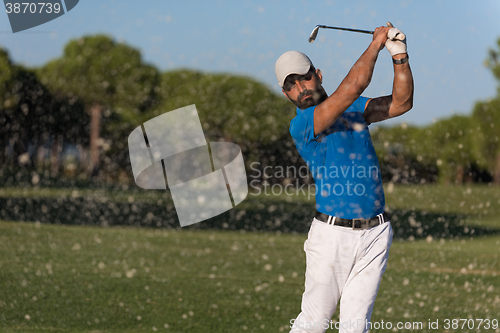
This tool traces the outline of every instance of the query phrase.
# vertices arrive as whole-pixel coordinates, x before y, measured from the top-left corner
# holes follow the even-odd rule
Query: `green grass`
[[[423,185],[403,185],[399,184],[391,185],[385,184],[386,203],[392,209],[424,210],[439,213],[457,213],[489,218],[500,215],[500,190],[498,186],[476,184],[464,185],[439,185],[435,184]],[[111,199],[117,202],[133,202],[166,200],[171,199],[167,191],[157,191],[102,189],[78,188],[52,188],[30,187],[24,188],[9,187],[0,189],[0,197],[19,198],[31,198],[42,197],[47,198],[70,197],[77,198],[81,197],[103,199],[101,198]],[[305,192],[308,186],[304,186],[303,191],[288,190],[295,194],[291,196],[282,195],[273,195],[271,189],[261,191],[259,195],[254,192],[249,194],[248,198],[263,198],[271,202],[295,202],[314,203],[314,194],[309,195]]]
[[[433,184],[418,185],[412,184],[408,185],[396,184],[384,184],[384,190],[386,198],[386,205],[391,209],[418,210],[444,214],[455,213],[474,216],[480,219],[485,217],[490,221],[494,217],[498,217],[494,227],[500,228],[500,187],[488,184],[447,185]],[[278,201],[289,200],[314,203],[314,194],[310,195],[299,192],[294,196],[278,195],[265,195],[262,190],[260,197],[265,197],[269,199]],[[266,192],[271,194],[271,189]]]
[[[386,202],[390,208],[395,209],[417,210],[443,214],[461,214],[467,216],[469,225],[495,228],[500,230],[500,188],[497,186],[472,184],[468,185],[405,185],[385,186]]]
[[[47,188],[33,186],[35,187],[12,187],[0,188],[0,197],[11,198],[59,198],[63,197],[82,198],[111,199],[116,202],[126,202],[139,200],[146,201],[165,199],[165,195],[166,191],[122,191],[115,189],[104,189],[82,188]]]
[[[181,229],[138,228],[113,226],[109,228],[55,225],[26,222],[0,222],[0,332],[287,332],[290,320],[298,315],[304,284],[305,258],[302,248],[308,223],[314,207],[314,198],[303,193],[292,196],[252,194],[236,208],[207,222]],[[457,318],[500,319],[500,233],[500,193],[499,188],[485,185],[444,186],[440,185],[390,185],[386,187],[386,204],[393,212],[393,222],[396,238],[391,249],[388,267],[382,282],[372,318],[373,322],[423,322],[423,332],[444,332],[444,320]],[[167,220],[169,226],[178,226],[168,191],[116,190],[32,187],[32,188],[0,188],[0,214],[14,219],[59,223],[99,222],[104,213],[106,224],[120,221],[152,226]],[[231,228],[262,228],[267,232],[227,231]],[[429,321],[439,320],[440,327],[437,331],[426,328]],[[223,230],[196,230],[199,226]],[[338,311],[332,318],[338,320]],[[500,332],[492,329],[485,332]]]
[[[232,231],[174,230],[121,227],[106,228],[50,225],[35,223],[0,222],[0,332],[275,332],[286,331],[290,320],[299,313],[304,281],[305,257],[302,249],[306,234],[260,233]],[[424,322],[439,320],[441,327],[445,318],[500,318],[500,265],[499,256],[500,236],[434,241],[394,242],[390,252],[389,264],[383,279],[372,318],[373,322]]]
[[[178,226],[172,199],[168,191],[147,191],[135,189],[108,189],[46,188],[30,187],[32,188],[0,188],[0,207],[5,206],[5,210],[0,209],[0,220],[38,221],[59,224],[92,224],[115,225],[138,224],[150,226],[160,225],[174,227]],[[436,238],[468,235],[491,234],[491,230],[500,231],[500,189],[494,186],[472,184],[470,185],[385,185],[386,206],[393,211],[394,223],[398,230],[397,238],[419,237],[424,238],[430,235]],[[299,190],[293,195],[267,195],[272,192],[269,188],[266,195],[264,189],[259,196],[254,192],[250,193],[245,201],[229,212],[196,226],[203,228],[219,228],[226,223],[237,229],[243,228],[250,230],[254,227],[258,229],[305,232],[314,208],[314,196]],[[60,214],[60,209],[67,210],[71,214]]]

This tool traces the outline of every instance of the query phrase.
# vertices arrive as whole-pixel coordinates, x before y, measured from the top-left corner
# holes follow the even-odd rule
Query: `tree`
[[[168,72],[162,75],[158,91],[160,103],[144,116],[151,117],[191,104],[196,104],[204,131],[213,140],[222,139],[244,143],[258,142],[263,143],[273,142],[288,132],[288,125],[293,116],[293,106],[284,98],[276,94],[264,85],[250,78],[225,74],[206,74],[194,71],[184,70]]]
[[[495,78],[500,81],[500,37],[497,41],[497,49],[489,49],[488,55],[486,60],[485,61],[485,66],[491,70]],[[498,88],[498,92],[500,93],[500,85]]]
[[[19,74],[18,68],[13,65],[6,50],[0,49],[0,125],[2,128],[0,139],[0,145],[2,149],[2,159],[5,163],[10,157],[11,167],[12,167],[20,154],[27,151],[22,143],[22,138],[19,132],[24,114],[16,112],[20,104],[21,97],[17,92],[19,84],[18,80]]]
[[[483,163],[492,175],[494,183],[500,185],[500,140],[499,136],[500,126],[500,84],[497,89],[497,96],[491,100],[476,103],[473,112],[473,118],[478,124],[478,130],[476,134],[477,145],[482,157],[480,161]],[[497,49],[490,49],[485,64],[492,72],[495,78],[500,82],[500,37],[497,41]]]
[[[153,108],[130,122],[136,122],[136,126],[158,115],[192,104],[196,105],[204,132],[209,141],[229,141],[240,145],[247,165],[253,162],[259,162],[262,167],[269,165],[279,165],[284,166],[303,162],[299,158],[288,130],[290,121],[294,115],[294,106],[283,97],[273,92],[266,86],[250,78],[225,74],[209,74],[188,70],[177,70],[162,74],[160,84],[158,88],[158,104]]]
[[[456,115],[450,118],[444,119],[437,122],[431,126],[430,135],[433,143],[431,146],[438,155],[436,161],[439,171],[439,179],[441,182],[448,183],[452,182],[460,184],[464,182],[476,163],[477,155],[475,151],[473,142],[474,138],[473,134],[475,127],[474,123],[469,116]]]
[[[489,171],[493,177],[493,182],[496,184],[500,184],[500,103],[500,97],[497,96],[496,98],[489,101],[476,103],[472,117],[478,125],[475,134],[475,140],[477,149],[480,153],[479,163]]]
[[[112,135],[118,135],[125,138],[129,133],[115,131],[129,127],[120,125],[122,117],[141,113],[152,104],[155,94],[154,90],[158,82],[158,73],[155,67],[145,64],[138,50],[122,43],[118,43],[108,36],[102,35],[95,35],[72,40],[65,46],[63,56],[49,63],[38,71],[41,81],[46,85],[56,94],[62,94],[69,98],[75,98],[83,102],[90,117],[90,169],[93,174],[98,170],[100,162],[99,147],[102,143],[101,132],[108,136],[109,142],[113,144]],[[103,123],[101,124],[102,115],[104,115]]]
[[[396,128],[382,129],[373,137],[380,156],[390,157],[392,151],[404,157],[403,161],[409,157],[417,156],[417,160],[430,161],[439,168],[439,180],[446,183],[454,181],[460,183],[465,180],[488,181],[492,179],[495,184],[500,184],[500,84],[496,96],[492,99],[476,103],[471,116],[456,116],[441,120],[432,125],[418,130],[408,127],[411,131]],[[496,49],[490,49],[484,65],[489,68],[496,79],[500,82],[500,37]],[[408,140],[409,136],[414,138]],[[382,148],[381,143],[385,143]]]
[[[12,94],[13,87],[15,83],[15,79],[17,72],[11,61],[7,51],[0,48],[0,108],[2,109],[12,107],[18,103],[17,96]]]
[[[20,167],[27,168],[34,168],[33,158],[39,147],[51,144],[56,148],[64,141],[78,143],[70,139],[80,133],[82,123],[86,120],[81,114],[81,106],[74,102],[56,98],[48,90],[37,78],[33,71],[13,64],[5,50],[0,49],[0,125],[2,129],[0,137],[0,144],[3,161],[10,160],[10,167],[16,170]],[[58,167],[57,157],[51,168],[57,172]],[[56,154],[58,149],[52,149]]]

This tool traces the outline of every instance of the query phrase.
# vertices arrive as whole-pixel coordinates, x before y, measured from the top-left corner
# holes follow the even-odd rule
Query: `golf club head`
[[[316,38],[319,30],[319,26],[316,26],[312,32],[308,40],[310,43],[314,42],[314,41]]]

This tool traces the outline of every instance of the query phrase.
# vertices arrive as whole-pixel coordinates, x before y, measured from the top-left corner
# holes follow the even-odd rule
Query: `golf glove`
[[[385,43],[386,49],[390,52],[391,56],[397,55],[398,54],[407,53],[406,37],[404,33],[400,30],[394,27],[391,22],[387,22],[387,27],[392,27],[388,32],[388,38]]]

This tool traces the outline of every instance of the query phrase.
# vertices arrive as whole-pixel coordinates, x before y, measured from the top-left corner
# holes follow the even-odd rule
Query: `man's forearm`
[[[409,62],[401,64],[394,64],[394,77],[392,95],[392,101],[389,113],[390,117],[394,117],[399,116],[411,109],[413,105],[413,97],[414,87],[413,78]],[[401,59],[407,57],[407,54],[399,54],[393,57],[395,59]]]
[[[377,58],[380,51],[379,47],[372,42],[369,46],[356,62],[353,66],[344,80],[343,83],[347,84],[349,88],[353,89],[355,93],[359,97],[362,93],[368,86],[370,84],[374,69]]]

